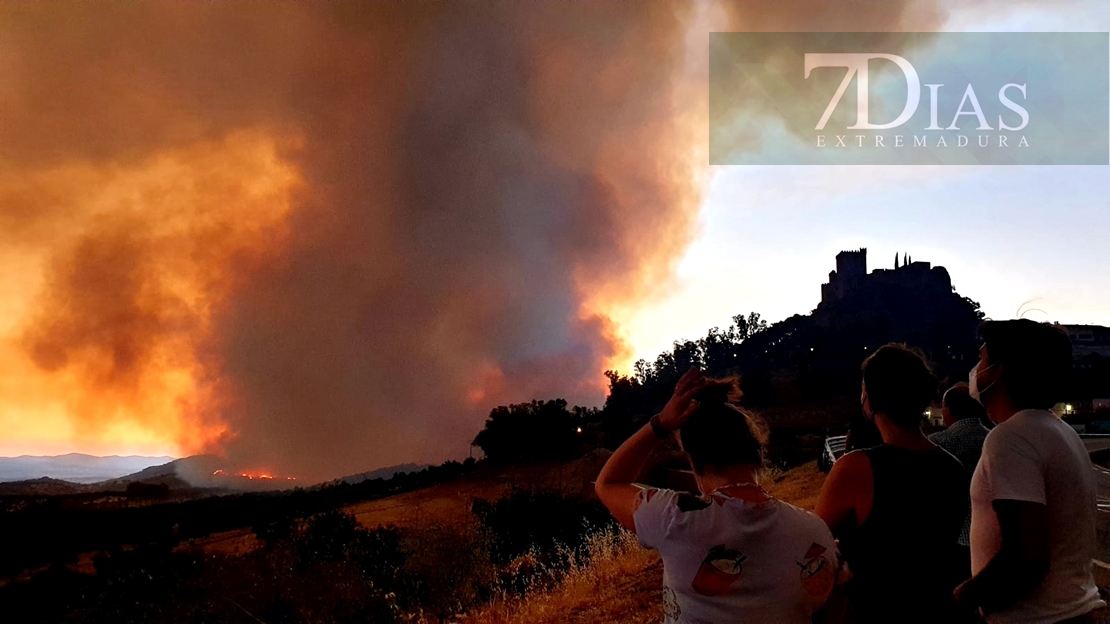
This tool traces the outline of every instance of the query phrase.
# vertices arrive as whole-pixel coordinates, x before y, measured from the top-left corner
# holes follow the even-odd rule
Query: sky
[[[1110,229],[1106,167],[708,166],[706,122],[707,43],[709,30],[1109,30],[1110,10],[1101,2],[877,1],[870,4],[759,0],[741,3],[632,3],[459,5],[327,4],[121,5],[5,4],[0,15],[0,432],[0,455],[65,453],[175,455],[216,453],[234,470],[258,470],[312,481],[407,462],[466,457],[469,443],[494,405],[560,396],[594,406],[604,400],[606,368],[630,371],[632,363],[753,310],[772,322],[814,309],[838,251],[867,247],[870,269],[892,266],[896,252],[948,268],[955,286],[993,318],[1026,317],[1068,323],[1110,324],[1110,267],[1097,237]],[[759,127],[762,112],[740,110],[738,117]]]
[[[696,339],[712,326],[727,327],[735,314],[755,311],[771,322],[811,311],[820,302],[820,285],[827,280],[839,251],[867,247],[869,270],[893,267],[895,253],[909,253],[913,259],[947,267],[958,292],[979,302],[988,317],[1002,319],[1017,316],[1060,323],[1110,325],[1110,259],[1100,243],[1110,228],[1110,174],[1101,166],[720,166],[713,169],[695,237],[678,266],[677,289],[641,309],[628,326],[635,358],[653,359],[676,339]],[[1110,30],[1110,5],[1092,2],[951,3],[942,30],[976,32]]]

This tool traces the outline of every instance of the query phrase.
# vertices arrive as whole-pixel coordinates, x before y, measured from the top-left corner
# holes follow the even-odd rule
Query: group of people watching
[[[863,361],[860,399],[864,421],[879,435],[865,446],[866,435],[852,431],[854,449],[835,462],[812,513],[775,498],[760,483],[768,431],[758,418],[735,404],[739,392],[735,379],[708,379],[696,368],[683,375],[666,407],[613,453],[599,475],[595,490],[619,523],[635,533],[643,546],[658,550],[664,563],[664,624],[786,623],[820,621],[875,623],[917,622],[1070,623],[1103,621],[1107,611],[1090,570],[1096,551],[1096,482],[1089,456],[1078,434],[1049,409],[1061,399],[1071,370],[1071,343],[1056,327],[1025,320],[984,322],[980,328],[980,356],[965,385],[952,386],[943,396],[945,430],[928,437],[922,431],[923,415],[936,396],[938,381],[922,353],[904,345],[886,344]],[[701,495],[634,484],[657,444],[674,437],[688,458]]]

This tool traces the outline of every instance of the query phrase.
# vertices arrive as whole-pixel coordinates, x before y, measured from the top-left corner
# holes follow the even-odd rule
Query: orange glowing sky
[[[605,369],[629,357],[619,317],[669,285],[676,259],[692,236],[705,168],[699,71],[686,34],[703,12],[683,4],[497,5],[339,3],[325,4],[6,4],[0,7],[0,407],[0,455],[61,453],[226,454],[228,471],[255,469],[320,479],[408,461],[440,461],[464,452],[490,409],[499,404],[559,394],[578,402],[602,400]]]
[[[296,171],[280,159],[275,142],[263,133],[241,132],[218,141],[162,152],[157,157],[130,165],[81,163],[37,171],[0,173],[0,203],[16,204],[31,196],[42,210],[65,206],[18,237],[6,237],[0,269],[0,426],[0,455],[66,453],[175,455],[196,450],[219,437],[227,427],[200,414],[209,381],[194,346],[204,339],[211,306],[234,287],[236,269],[280,246],[291,191],[299,181]],[[136,236],[122,247],[144,257],[140,266],[119,262],[120,249],[96,244],[117,233],[121,223]],[[98,299],[77,309],[97,309],[97,318],[68,319],[69,297]],[[69,284],[75,260],[97,265]],[[104,340],[88,340],[88,333],[108,334],[113,353],[104,353]],[[135,333],[134,315],[142,315],[143,336]]]

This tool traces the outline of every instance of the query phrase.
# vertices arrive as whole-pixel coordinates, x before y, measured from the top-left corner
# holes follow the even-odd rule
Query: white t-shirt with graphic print
[[[775,499],[756,504],[717,493],[708,498],[662,489],[647,489],[641,493],[641,502],[634,515],[636,533],[641,545],[659,551],[664,562],[664,600],[665,624],[809,623],[814,613],[826,602],[836,580],[837,556],[832,535],[824,522],[812,513]]]

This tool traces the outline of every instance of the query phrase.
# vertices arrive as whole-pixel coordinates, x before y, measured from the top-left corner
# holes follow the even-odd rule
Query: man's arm
[[[979,573],[955,589],[956,600],[971,607],[979,607],[988,613],[1011,605],[1034,590],[1045,577],[1049,569],[1050,558],[1048,538],[1048,516],[1046,504],[1014,500],[995,500],[992,506],[998,518],[1001,535],[1001,546],[998,552]]]
[[[610,457],[602,469],[595,483],[595,490],[599,498],[621,525],[631,531],[636,531],[633,517],[640,500],[640,489],[632,484],[643,468],[652,451],[661,440],[648,423],[622,444]],[[708,383],[699,369],[691,368],[679,381],[673,396],[656,419],[657,425],[668,431],[673,431],[679,428],[698,406],[692,397]]]

